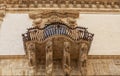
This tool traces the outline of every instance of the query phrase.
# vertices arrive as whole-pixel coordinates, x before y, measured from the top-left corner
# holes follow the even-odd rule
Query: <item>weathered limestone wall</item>
[[[32,76],[36,74],[39,75],[45,75],[45,65],[40,66],[37,68],[39,68],[37,73],[34,72],[33,68],[29,66],[28,61],[27,59],[22,58],[20,59],[1,59],[0,62],[0,75],[12,75],[10,76],[15,75],[20,75],[25,76],[23,75],[28,75]],[[87,71],[88,69],[87,75],[120,75],[120,59],[89,59],[88,62],[87,67]],[[54,75],[59,75],[57,74],[63,75],[63,71],[58,69],[60,68],[56,66],[56,69],[54,69]],[[78,74],[80,73],[76,71],[73,71],[72,73],[73,75]]]
[[[32,22],[28,16],[28,14],[15,14],[7,13],[4,18],[4,22],[3,20],[0,31],[0,55],[25,55],[24,47],[23,44],[22,35],[25,31],[26,33],[27,28],[31,27],[32,26]]]
[[[0,62],[0,75],[4,75],[2,76],[7,75],[12,75],[10,76],[15,75],[23,75],[21,76],[28,75],[33,75],[34,74],[32,68],[33,67],[29,67],[28,62],[26,59],[1,59]]]
[[[88,62],[87,67],[88,71],[88,75],[120,75],[120,59],[89,59]]]

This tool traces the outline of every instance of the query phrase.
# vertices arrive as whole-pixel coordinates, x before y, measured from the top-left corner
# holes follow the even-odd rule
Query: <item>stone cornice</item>
[[[107,13],[111,14],[115,13],[113,14],[120,14],[120,9],[109,9],[99,8],[101,9],[95,8],[7,8],[5,9],[6,13],[23,13],[36,12],[40,12],[42,10],[66,10],[75,11],[79,11],[81,13],[92,13],[90,14],[94,13],[92,14],[96,13],[100,13],[109,14]],[[0,11],[1,11],[1,10],[0,9]]]
[[[1,7],[0,9],[4,9],[8,11],[28,11],[26,12],[31,11],[33,11],[41,9],[73,9],[78,10],[84,12],[120,12],[120,1],[118,0],[73,0],[75,1],[69,0],[65,0],[67,1],[61,0],[13,0],[11,1],[7,0],[3,0],[1,1],[0,2],[0,7]]]
[[[88,55],[88,59],[120,59],[120,55]]]
[[[27,58],[26,55],[0,55],[0,59],[23,59]]]
[[[79,8],[80,7],[85,8],[89,7],[90,8],[94,7],[99,8],[103,7],[106,8],[111,8],[109,7],[114,8],[116,8],[118,6],[119,8],[120,1],[118,0],[73,0],[75,1],[71,0],[64,0],[66,1],[62,0],[1,0],[0,2],[1,6],[4,6],[8,8],[11,7],[13,8],[20,7],[18,8],[31,7],[37,8],[42,7],[47,7],[45,8],[51,7],[52,8],[57,7],[61,8],[65,7],[66,8],[71,8],[69,7],[74,8]]]
[[[88,59],[120,59],[120,55],[88,55]],[[25,55],[0,55],[0,59],[24,59],[28,57]]]

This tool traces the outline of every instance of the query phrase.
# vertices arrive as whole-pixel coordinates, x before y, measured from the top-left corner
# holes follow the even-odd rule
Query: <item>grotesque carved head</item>
[[[87,52],[88,50],[88,45],[86,43],[82,43],[81,45],[81,49],[83,52]]]
[[[30,43],[27,45],[27,49],[31,51],[35,50],[35,43]]]
[[[52,47],[52,41],[51,40],[47,42],[46,45],[46,49],[47,53],[49,51],[51,51]]]
[[[70,47],[70,43],[68,42],[64,42],[64,47],[66,52],[69,52]]]
[[[70,17],[68,17],[67,20],[68,24],[72,27],[75,27],[77,25],[76,21],[77,20]]]

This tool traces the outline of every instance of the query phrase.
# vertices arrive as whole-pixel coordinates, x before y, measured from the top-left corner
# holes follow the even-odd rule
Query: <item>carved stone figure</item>
[[[86,75],[87,72],[86,67],[87,56],[88,46],[86,43],[82,43],[81,45],[80,56],[80,69],[81,75],[84,75],[82,76]]]
[[[35,49],[36,51],[35,47],[35,43],[29,43],[27,46],[28,52],[28,56],[29,62],[31,66],[35,66],[36,61],[35,54]]]
[[[46,45],[46,49],[45,47],[46,53],[46,75],[48,76],[52,76],[52,72],[53,68],[52,70],[53,66],[53,56],[52,45],[52,41],[51,40],[47,42]]]
[[[71,69],[70,64],[70,43],[68,42],[64,42],[64,55],[63,59],[64,57],[63,66],[65,74],[65,76],[70,76]]]
[[[70,52],[70,43],[68,42],[64,42],[64,51],[68,53]]]

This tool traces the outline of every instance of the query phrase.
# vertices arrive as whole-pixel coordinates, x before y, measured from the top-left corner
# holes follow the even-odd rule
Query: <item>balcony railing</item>
[[[88,32],[87,29],[87,28],[82,27],[78,27],[72,28],[68,26],[65,24],[57,22],[53,22],[55,23],[47,24],[46,24],[44,28],[35,27],[31,28],[28,29],[27,33],[23,34],[22,34],[24,42],[25,41],[37,41],[41,42],[50,37],[55,36],[62,36],[60,35],[65,36],[73,40],[78,41],[81,39],[85,40],[92,41],[93,39],[94,34]]]

